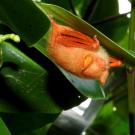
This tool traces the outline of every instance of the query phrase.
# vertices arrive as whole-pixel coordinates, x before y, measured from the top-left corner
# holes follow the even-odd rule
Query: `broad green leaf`
[[[64,70],[57,65],[56,65],[63,73],[68,80],[72,83],[75,88],[77,88],[78,91],[87,97],[98,98],[104,98],[105,96],[104,92],[102,88],[99,84],[98,81],[87,79],[83,79],[73,75],[73,74],[70,73]],[[48,41],[47,37],[43,37],[45,38],[43,39],[34,46],[38,49],[38,50],[44,54],[49,58],[48,56],[47,47],[48,43],[47,39]],[[48,10],[48,7],[47,8]]]
[[[1,117],[0,119],[0,134],[3,135],[11,135],[10,131],[9,130],[2,119]]]
[[[129,26],[129,22],[130,18],[128,18],[126,14],[120,15],[118,12],[118,1],[112,0],[109,1],[103,0],[99,2],[95,12],[91,20],[90,21],[95,27],[106,35],[111,39],[117,43],[122,47],[126,49],[128,48],[128,44],[129,32],[128,28]],[[110,90],[113,95],[113,98],[119,101],[114,103],[118,106],[117,110],[122,114],[122,113],[124,114],[126,113],[123,111],[127,110],[128,112],[127,108],[124,108],[126,104],[127,100],[124,100],[125,96],[122,99],[121,97],[127,90],[126,84],[126,69],[122,68],[118,68],[120,69],[114,69],[110,74],[109,78],[105,87],[104,88],[106,92],[106,89],[109,96],[110,94]],[[123,88],[125,92],[118,93],[120,92],[121,87]],[[108,5],[107,8],[104,8],[105,5]],[[100,8],[104,9],[99,12]],[[132,51],[131,53],[134,55],[134,54]],[[125,114],[125,119],[127,117]],[[115,95],[114,97],[114,93],[116,93]]]
[[[81,19],[72,14],[66,10],[62,8],[55,5],[40,3],[39,4],[38,4],[40,7],[48,16],[53,16],[55,19],[60,20],[61,23],[63,24],[71,27],[88,35],[92,37],[95,35],[97,35],[97,37],[102,45],[115,55],[118,57],[122,58],[124,60],[128,63],[133,64],[135,64],[135,56],[129,52],[129,51],[122,47],[121,47],[116,43],[107,37],[102,33],[96,29],[92,26]]]
[[[98,21],[103,19],[107,17],[113,16],[118,14],[119,8],[118,1],[116,0],[108,0],[110,1],[102,0],[97,0],[96,6],[92,17],[90,21],[89,19],[90,22]],[[110,29],[109,31],[113,30],[114,29]],[[107,6],[107,8],[104,7]]]
[[[95,25],[99,30],[105,34],[114,41],[118,43],[118,44],[124,48],[127,48],[128,44],[128,39],[129,35],[128,34],[129,18],[128,18],[125,16],[117,18],[116,19],[105,22],[100,24],[100,23],[96,25]],[[114,27],[113,28],[113,29],[110,28]],[[121,41],[125,40],[124,41],[124,42]]]
[[[34,54],[36,58],[38,55],[38,59],[39,63],[44,67],[44,69],[14,47],[10,44],[6,43],[4,43],[0,45],[0,46],[3,52],[2,59],[3,57],[3,66],[1,67],[0,76],[1,97],[0,102],[0,111],[3,112],[33,111],[42,112],[54,113],[59,112],[63,109],[67,109],[77,105],[85,99],[85,97],[76,90],[54,65],[37,51],[33,53],[33,52],[30,53]],[[65,84],[66,85],[61,85],[61,84]],[[40,63],[41,61],[43,64]]]
[[[104,98],[105,96],[103,89],[101,85],[99,85],[99,82],[95,80],[87,79],[83,79],[73,75],[74,74],[69,73],[62,69],[61,70],[66,77],[79,91],[79,92],[88,97],[95,98]]]
[[[48,87],[48,75],[47,71],[34,62],[33,61],[10,44],[6,43],[2,43],[1,45],[0,43],[0,49],[2,49],[3,53],[3,60],[4,64],[1,68],[0,74],[1,100],[1,106],[4,106],[3,103],[8,103],[6,104],[12,106],[11,108],[16,108],[16,110],[12,110],[12,109],[10,111],[12,112],[17,111],[34,111],[51,113],[55,113],[61,111],[60,107],[55,103],[53,98],[50,95]],[[5,107],[0,109],[1,112],[6,111],[6,109],[5,108],[6,107],[8,111],[9,110],[6,106]],[[11,105],[9,104],[13,104],[13,106]]]
[[[106,45],[108,44],[109,49],[113,50],[117,55],[118,51],[119,50],[123,50],[122,53],[122,57],[124,54],[124,58],[126,59],[134,61],[134,56],[130,54],[121,48],[116,44],[108,38],[106,37],[101,33],[95,29],[90,25],[86,23],[82,20],[76,17],[67,11],[57,6],[48,4],[39,4],[42,5],[42,8],[40,7],[42,11],[44,7],[44,10],[45,14],[51,15],[62,23],[66,25],[68,25],[91,36],[96,35],[97,35],[100,41],[107,47]],[[96,81],[90,81],[88,82],[93,82],[88,85],[87,80],[84,80],[79,78],[75,79],[75,78],[76,77],[72,77],[73,79],[70,78],[71,75],[69,73],[69,77],[68,75],[66,76],[75,87],[79,89],[78,90],[86,96],[99,98],[104,97],[104,94],[101,87],[100,87]],[[42,50],[42,53],[45,53],[44,49],[40,49],[42,47],[36,47],[39,48],[41,52]],[[64,71],[63,71],[66,75],[68,73]],[[71,81],[74,79],[78,81]],[[81,83],[83,85],[80,85],[80,81]],[[84,86],[88,86],[89,87],[84,87]],[[125,58],[125,54],[126,54],[126,58]]]
[[[41,12],[31,0],[18,0],[20,1],[12,0],[1,0],[0,3],[0,21],[7,25],[24,40],[27,44],[31,46],[32,45],[39,40],[45,34],[49,27],[50,22],[49,21],[47,17]]]
[[[65,76],[77,90],[85,96],[87,97],[98,98],[104,98],[105,96],[104,92],[102,88],[102,86],[100,86],[98,81],[87,79],[83,79],[76,76],[66,71],[57,65],[56,65]],[[38,50],[49,58],[47,50],[47,47],[48,43],[46,39],[45,38],[43,39],[34,46],[38,49]]]
[[[129,19],[126,14],[124,15],[119,14],[119,8],[118,1],[114,0],[106,1],[107,0],[102,0],[101,2],[100,0],[93,15],[91,20],[90,21],[97,29],[106,35],[111,39],[116,42],[121,46],[127,49],[128,43],[128,37],[129,37],[128,33]],[[108,5],[107,8],[104,8],[104,5]],[[102,9],[99,13],[99,11],[102,7]]]
[[[107,36],[111,39],[117,43],[122,47],[126,49],[128,49],[128,40],[129,36],[128,34],[129,18],[125,15],[121,15],[120,16],[118,8],[119,9],[118,1],[114,0],[106,1],[107,0],[102,0],[101,2],[100,0],[93,15],[91,20],[90,21],[96,28]],[[104,5],[107,5],[107,8],[104,8]],[[102,11],[99,12],[99,11],[102,7]]]
[[[25,42],[27,40],[23,38],[22,34],[22,32],[25,37],[26,35],[26,38],[31,39],[31,40],[31,42],[33,38],[33,40],[32,44],[33,42],[34,44],[35,40],[34,36],[31,35],[31,38],[27,34],[27,32],[30,31],[36,34],[38,34],[38,33],[35,28],[32,30],[28,29],[28,31],[22,31],[24,30],[20,29],[20,27],[22,28],[24,27],[29,28],[29,23],[24,23],[24,20],[20,20],[16,19],[18,18],[17,15],[20,15],[21,12],[23,14],[24,11],[19,11],[18,10],[23,8],[17,8],[19,7],[20,7],[20,3],[23,1],[21,1],[19,4],[18,2],[14,5],[11,8],[11,10],[9,6],[5,7],[6,5],[3,5],[4,4],[5,4],[5,1],[1,2],[3,3],[2,6],[4,7],[2,8],[1,9],[5,14],[6,12],[6,16],[10,16],[7,18],[10,19],[11,20],[8,20],[2,16],[2,18],[5,23],[8,22],[10,23],[12,19],[13,20],[12,24],[13,24],[15,28],[14,30],[13,28],[13,31],[18,32],[20,36],[24,39]],[[86,96],[91,97],[99,98],[103,98],[104,96],[104,94],[101,88],[97,82],[92,80],[93,81],[89,81],[78,78],[76,80],[75,77],[74,76],[72,80],[74,80],[75,80],[75,87],[79,89],[80,92]],[[15,10],[17,10],[18,12],[18,14],[16,15],[11,12],[11,13],[9,12],[13,9],[12,8]],[[40,27],[39,30],[42,27],[46,27],[45,24],[40,24],[39,22],[38,26]],[[25,5],[24,5],[25,7],[28,3],[24,0],[24,4],[27,4]],[[29,8],[29,10],[33,10],[30,12],[35,12],[34,10]],[[29,14],[27,14],[26,15],[26,19],[28,16],[29,18]],[[33,25],[35,24],[37,28],[37,24],[36,21]],[[35,10],[34,4],[33,7],[29,6],[32,8],[34,8]],[[72,81],[71,80],[69,76],[69,78],[72,83],[74,82]],[[40,12],[42,11],[38,11],[36,10],[36,12]],[[39,20],[39,18],[36,18],[36,20]],[[9,25],[12,30],[12,25],[11,26]],[[19,5],[18,7],[17,7],[17,3]],[[30,19],[34,21],[31,17]],[[40,16],[38,13],[37,16]],[[46,23],[44,19],[43,21]],[[19,31],[15,31],[17,30],[19,29]],[[25,17],[23,18],[20,19],[24,19]],[[29,44],[28,42],[25,43]],[[30,2],[29,2],[30,6],[32,3],[30,5]],[[27,8],[26,11],[27,13]],[[34,15],[33,13],[33,15],[32,18]],[[42,16],[41,19],[42,21]],[[24,25],[23,27],[21,26]],[[42,52],[44,51],[43,49]],[[80,84],[81,81],[81,86]],[[93,82],[91,83],[88,82]],[[21,24],[20,22],[21,21]],[[19,26],[18,24],[19,23]]]
[[[25,134],[30,135],[26,133],[29,133],[43,127],[48,126],[48,124],[52,123],[57,118],[58,114],[48,113],[50,114],[46,113],[0,113],[0,115],[2,118],[5,124],[6,124],[12,135],[18,135]],[[5,135],[4,133],[3,135]]]

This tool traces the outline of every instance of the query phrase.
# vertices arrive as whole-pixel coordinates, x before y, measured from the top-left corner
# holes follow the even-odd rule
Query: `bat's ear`
[[[90,65],[92,63],[93,59],[91,55],[86,55],[88,56],[85,56],[83,64],[83,70],[87,69]]]

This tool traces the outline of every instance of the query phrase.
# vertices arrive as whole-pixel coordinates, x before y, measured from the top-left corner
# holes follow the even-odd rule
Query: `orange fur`
[[[107,52],[99,45],[99,42],[97,38],[95,36],[93,39],[84,34],[66,26],[60,25],[56,23],[53,19],[51,19],[52,27],[52,31],[51,36],[50,43],[48,47],[48,51],[50,56],[54,61],[55,62],[66,70],[80,77],[99,80],[101,84],[104,84],[108,78],[110,65],[109,56]]]

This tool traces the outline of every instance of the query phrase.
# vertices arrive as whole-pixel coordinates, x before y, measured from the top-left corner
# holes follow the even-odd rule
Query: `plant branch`
[[[97,25],[106,23],[120,18],[124,17],[128,14],[132,12],[128,12],[126,13],[120,14],[115,16],[111,16],[104,18],[104,19],[93,22],[92,25]]]
[[[73,2],[72,0],[68,0],[69,2],[70,7],[73,13],[73,14],[77,15],[77,14],[74,7]]]
[[[92,17],[95,11],[98,4],[99,0],[92,0],[89,4],[87,8],[86,12],[83,18],[85,21],[89,21]]]
[[[126,70],[130,72],[127,72],[128,76],[128,96],[129,112],[129,117],[130,131],[130,135],[135,135],[135,71],[134,73],[135,67],[128,66],[128,70]],[[132,6],[131,16],[129,34],[129,50],[135,51],[135,38],[134,40],[135,34],[135,22],[134,24],[135,20],[135,9],[133,8],[134,4],[133,3],[135,3],[135,0],[132,0]]]

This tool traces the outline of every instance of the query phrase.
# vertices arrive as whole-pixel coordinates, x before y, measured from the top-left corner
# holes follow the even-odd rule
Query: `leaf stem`
[[[8,39],[14,40],[13,41],[18,43],[19,41],[20,43],[20,37],[18,35],[12,34],[8,34],[4,35],[0,35],[0,43]]]
[[[68,0],[69,2],[69,4],[71,8],[74,15],[78,15],[77,14],[74,7],[73,2],[72,0]]]
[[[128,12],[126,13],[125,13],[113,16],[109,16],[101,20],[96,21],[91,23],[93,25],[97,25],[106,23],[120,18],[123,17],[124,17],[132,12]]]
[[[135,72],[135,67],[128,66],[127,74],[128,76],[128,96],[129,112],[129,117],[130,131],[130,135],[135,135],[135,74],[134,70]],[[132,0],[132,6],[131,16],[129,30],[130,30],[129,33],[129,50],[135,51],[135,22],[134,24],[135,20],[135,9],[133,7],[134,4],[133,3],[135,3],[135,0]]]
[[[90,2],[88,6],[85,14],[83,18],[85,21],[89,21],[92,17],[98,4],[99,0],[94,0],[90,1]]]
[[[4,41],[8,39],[14,40],[13,41],[18,43],[19,41],[20,43],[20,37],[19,36],[14,34],[10,34],[2,35],[0,33],[0,44]],[[1,47],[0,49],[0,69],[2,67],[3,63],[3,56],[2,58],[3,52]]]

